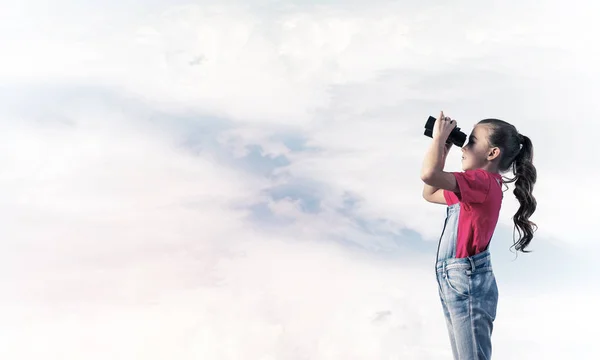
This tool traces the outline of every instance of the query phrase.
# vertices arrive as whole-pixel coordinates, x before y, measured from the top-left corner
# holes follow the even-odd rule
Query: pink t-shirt
[[[487,249],[498,221],[503,196],[502,187],[502,176],[496,173],[492,173],[482,169],[476,169],[463,172],[452,172],[456,179],[459,191],[455,193],[447,190],[443,192],[447,205],[453,205],[460,202],[460,210],[458,224],[456,244],[456,258],[462,258],[475,255]]]

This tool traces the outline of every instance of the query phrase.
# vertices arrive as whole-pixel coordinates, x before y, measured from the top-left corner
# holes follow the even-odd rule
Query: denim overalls
[[[498,290],[490,258],[489,246],[485,251],[467,258],[456,258],[456,244],[459,214],[461,210],[460,203],[448,206],[446,220],[438,247],[436,266],[436,275],[439,288],[439,293],[450,338],[454,359],[466,360],[477,359],[490,359],[492,350],[491,337],[496,312],[498,297]]]

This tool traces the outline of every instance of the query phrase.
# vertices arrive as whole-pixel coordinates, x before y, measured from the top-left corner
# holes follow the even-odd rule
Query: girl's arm
[[[458,191],[457,183],[454,175],[443,171],[445,160],[445,144],[451,131],[456,127],[456,122],[445,117],[442,111],[434,124],[433,133],[433,140],[427,153],[424,160],[421,174],[421,178],[426,184],[439,189],[445,189],[454,192]]]
[[[421,176],[422,181],[428,185],[440,189],[445,189],[454,192],[458,191],[457,183],[453,174],[443,171],[443,157],[442,157],[445,140],[434,139],[424,161]]]
[[[443,192],[444,189],[441,189],[437,187],[432,186],[424,182],[423,194],[423,198],[429,202],[434,203],[446,205],[446,201]],[[445,165],[446,159],[449,152],[453,144],[449,144],[445,143],[442,159],[442,170]]]
[[[433,203],[445,205],[447,204],[443,193],[444,189],[439,189],[425,184],[423,192],[423,198],[427,201]]]

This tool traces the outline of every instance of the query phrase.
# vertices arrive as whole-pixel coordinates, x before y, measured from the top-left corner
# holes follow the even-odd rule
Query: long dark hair
[[[537,230],[537,225],[528,219],[536,211],[537,203],[535,198],[532,193],[537,177],[537,172],[533,162],[533,146],[531,140],[526,136],[520,134],[514,126],[502,120],[496,119],[483,119],[478,124],[485,124],[489,126],[490,130],[488,138],[491,147],[499,147],[501,151],[499,165],[499,172],[505,173],[512,169],[514,177],[510,178],[504,177],[504,183],[515,183],[515,188],[513,192],[519,202],[520,206],[513,218],[514,225],[519,234],[518,240],[515,240],[513,246],[517,251],[521,251],[525,253],[531,252],[525,249],[530,243],[533,237],[533,233]]]

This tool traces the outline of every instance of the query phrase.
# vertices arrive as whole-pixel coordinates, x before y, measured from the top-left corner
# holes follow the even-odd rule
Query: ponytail
[[[532,240],[534,231],[537,230],[537,225],[528,219],[536,211],[537,203],[535,198],[532,193],[537,177],[537,172],[533,162],[533,146],[531,141],[527,136],[519,135],[522,147],[512,163],[512,167],[515,177],[507,182],[515,182],[515,188],[513,192],[519,202],[520,206],[513,218],[514,225],[520,237],[514,242],[514,246],[517,251],[521,251],[525,253],[530,251],[525,250]]]
[[[537,172],[533,162],[533,146],[531,140],[526,136],[521,135],[513,125],[504,121],[499,119],[489,118],[480,121],[478,124],[482,124],[490,127],[488,138],[490,145],[501,149],[501,155],[498,167],[500,173],[506,173],[511,169],[515,176],[512,178],[503,177],[504,183],[515,183],[515,188],[513,192],[517,199],[520,205],[517,211],[513,217],[514,226],[519,235],[517,240],[514,240],[514,232],[513,237],[514,243],[512,247],[515,247],[517,251],[521,251],[525,253],[530,252],[526,250],[533,237],[533,233],[537,230],[537,225],[529,220],[529,219],[536,210],[537,204],[536,200],[532,193],[537,177]]]

